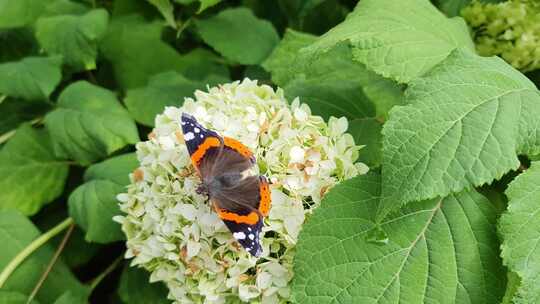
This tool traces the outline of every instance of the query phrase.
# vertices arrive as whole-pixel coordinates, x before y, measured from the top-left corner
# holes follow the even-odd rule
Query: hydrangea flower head
[[[473,30],[477,50],[480,55],[487,56],[491,56],[496,55],[501,57],[513,66],[518,69],[525,72],[534,70],[540,68],[540,3],[535,0],[509,0],[509,1],[498,3],[482,3],[478,1],[474,1],[467,7],[463,9],[462,14]]]
[[[269,86],[246,80],[209,88],[208,92],[196,91],[195,98],[187,98],[181,108],[169,107],[155,119],[155,127],[148,140],[136,145],[140,167],[130,175],[131,181],[127,192],[118,196],[124,215],[116,217],[127,237],[126,258],[132,258],[132,266],[144,267],[151,272],[150,281],[164,281],[169,289],[169,298],[178,303],[286,303],[290,293],[288,284],[292,278],[292,262],[298,235],[307,215],[319,204],[323,195],[339,181],[367,172],[367,166],[356,161],[360,147],[355,145],[352,136],[346,133],[348,125],[346,118],[331,118],[327,124],[321,117],[312,115],[308,106],[295,99],[290,105],[279,88],[277,92]],[[272,206],[265,223],[261,237],[263,252],[260,258],[254,258],[239,245],[214,211],[206,196],[196,193],[200,181],[193,167],[183,139],[180,122],[182,112],[190,113],[204,126],[221,134],[238,140],[251,149],[256,156],[259,173],[270,179]]]

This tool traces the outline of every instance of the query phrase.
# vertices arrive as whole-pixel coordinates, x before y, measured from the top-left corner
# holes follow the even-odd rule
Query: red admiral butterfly
[[[251,255],[258,257],[262,251],[260,243],[260,234],[263,224],[263,218],[268,215],[271,203],[268,180],[263,176],[246,175],[247,170],[256,164],[255,158],[250,150],[237,140],[227,137],[222,137],[215,132],[202,127],[193,116],[183,113],[181,122],[184,139],[192,161],[200,176],[202,183],[196,191],[207,194],[217,213],[232,233],[235,238]]]

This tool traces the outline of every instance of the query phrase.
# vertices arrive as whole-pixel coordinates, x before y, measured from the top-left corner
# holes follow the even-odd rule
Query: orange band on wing
[[[263,216],[267,216],[269,212],[271,203],[271,198],[269,188],[269,186],[265,179],[261,179],[260,186],[260,199],[259,210],[260,212]]]
[[[259,218],[258,214],[255,212],[250,212],[249,214],[245,215],[239,215],[228,211],[223,209],[218,209],[217,212],[220,218],[223,220],[233,221],[237,223],[240,223],[252,225],[256,224],[258,222]]]
[[[219,147],[221,144],[219,139],[215,137],[209,137],[205,139],[205,140],[194,152],[191,156],[191,159],[196,166],[208,150],[209,149],[215,147]]]
[[[251,158],[253,155],[251,151],[244,145],[240,142],[234,139],[228,137],[224,137],[224,145],[236,151],[242,155],[247,158]]]

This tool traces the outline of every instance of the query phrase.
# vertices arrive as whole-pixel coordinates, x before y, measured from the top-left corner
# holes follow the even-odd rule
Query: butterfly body
[[[201,178],[201,184],[196,192],[207,194],[217,213],[232,233],[235,239],[253,256],[259,256],[262,251],[260,243],[260,234],[262,229],[264,216],[268,214],[270,206],[270,195],[268,182],[264,176],[256,175],[250,172],[256,162],[255,158],[249,149],[234,139],[226,137],[222,137],[214,131],[207,129],[200,125],[194,117],[184,113],[181,122],[185,142],[192,161]]]

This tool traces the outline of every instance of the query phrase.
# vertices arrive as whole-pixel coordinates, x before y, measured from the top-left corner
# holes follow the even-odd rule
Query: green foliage
[[[204,89],[205,83],[190,80],[178,73],[174,72],[165,72],[151,77],[146,87],[129,90],[124,101],[127,108],[136,121],[142,124],[150,126],[154,126],[154,120],[156,115],[163,112],[165,106],[182,106],[184,98],[192,96],[194,91],[198,89]]]
[[[162,283],[158,283],[148,284],[149,276],[146,271],[133,267],[125,267],[121,276],[118,294],[124,303],[137,304],[156,303],[154,304],[170,303],[166,300],[167,290]]]
[[[21,0],[17,1],[7,0],[0,0],[0,29],[21,27],[33,23],[38,16],[43,12],[48,1],[40,0]]]
[[[308,216],[296,248],[292,293],[294,303],[540,303],[540,162],[540,102],[538,64],[538,6],[533,1],[515,0],[493,5],[497,0],[474,1],[464,0],[361,0],[356,4],[343,0],[226,1],[222,0],[119,0],[115,1],[35,0],[0,0],[0,235],[0,278],[7,265],[38,237],[48,236],[46,244],[36,247],[0,288],[0,304],[26,303],[58,246],[61,254],[32,303],[86,303],[90,292],[92,301],[103,303],[169,303],[167,288],[161,283],[150,283],[147,271],[125,266],[122,272],[108,262],[121,255],[123,234],[113,217],[120,214],[117,197],[131,181],[142,177],[133,145],[149,136],[156,116],[168,106],[179,106],[198,89],[249,77],[282,90],[291,103],[296,97],[322,118],[347,117],[348,131],[361,146],[358,160],[369,165],[372,174],[351,179],[328,191],[319,208]],[[61,233],[55,239],[47,235],[69,216],[76,225],[63,248]],[[474,37],[460,17],[460,12],[468,22]],[[481,56],[497,54],[503,59]],[[530,73],[522,74],[510,66]]]
[[[0,304],[27,304],[27,302],[28,296],[18,292],[8,291],[4,291],[0,290]],[[34,300],[29,303],[30,304],[37,304],[39,303]]]
[[[0,175],[4,176],[0,181],[0,209],[17,209],[22,213],[28,215],[34,214],[44,205],[51,202],[63,192],[65,182],[68,172],[68,163],[54,156],[50,138],[45,130],[35,130],[30,126],[25,124],[18,129],[15,135],[3,148],[0,152]]]
[[[428,300],[437,303],[498,303],[504,294],[505,274],[498,255],[498,242],[495,227],[497,216],[495,210],[483,196],[473,191],[467,191],[440,199],[414,203],[386,217],[383,222],[377,224],[375,211],[380,203],[380,177],[375,174],[355,178],[336,186],[326,197],[302,231],[295,260],[295,275],[293,285],[294,299],[299,303],[423,303]],[[378,243],[375,238],[378,228],[384,231],[386,244]]]
[[[510,270],[514,271],[518,274],[520,281],[513,298],[513,303],[535,303],[540,301],[540,250],[539,252],[540,240],[538,237],[540,229],[540,162],[533,162],[530,168],[512,182],[506,192],[509,199],[508,209],[506,213],[502,216],[500,221],[499,230],[503,238],[502,249],[502,255],[504,262]]]
[[[36,24],[36,36],[41,47],[49,54],[58,54],[63,56],[64,63],[72,67],[77,70],[87,70],[96,68],[95,62],[97,55],[97,43],[103,36],[107,27],[108,19],[108,14],[106,10],[102,9],[95,9],[81,16],[71,15],[60,15],[49,17],[40,18]]]
[[[0,94],[4,94],[12,97],[16,97],[28,100],[47,100],[49,96],[60,82],[61,78],[61,57],[56,56],[54,57],[27,57],[19,61],[0,64]]]
[[[135,155],[132,153],[114,157],[97,164],[90,166],[85,173],[85,178],[86,182],[73,191],[69,198],[69,212],[76,222],[85,232],[85,239],[89,242],[108,243],[120,240],[124,238],[119,225],[111,219],[120,213],[116,198],[117,194],[121,193],[129,182],[128,176],[138,165]]]
[[[3,269],[11,259],[33,240],[41,234],[38,230],[26,217],[17,212],[11,211],[0,211],[0,243],[4,246],[0,253],[0,269]],[[19,266],[6,282],[3,289],[29,295],[42,274],[45,270],[53,254],[53,249],[46,244],[38,250]],[[36,299],[42,303],[53,303],[55,299],[67,290],[71,290],[78,293],[84,293],[85,288],[78,281],[62,261],[57,261],[55,266],[44,283],[44,285],[37,294]]]
[[[305,50],[307,55],[316,57],[319,53],[327,51],[340,42],[347,42],[351,47],[354,59],[364,64],[370,69],[386,77],[394,79],[400,82],[407,82],[423,74],[449,55],[452,50],[458,47],[474,48],[462,19],[449,19],[444,16],[425,0],[405,0],[396,2],[392,0],[364,0],[359,2],[355,10],[349,15],[345,21],[328,32],[315,43]]]
[[[196,21],[198,31],[203,40],[228,59],[241,64],[259,64],[267,57],[279,41],[279,36],[271,23],[256,18],[250,10],[243,8],[225,10],[214,16],[208,19]]]
[[[126,109],[122,107],[112,92],[83,81],[72,84],[63,91],[59,98],[57,108],[45,116],[45,125],[51,134],[56,154],[62,157],[73,159],[81,164],[86,165],[101,159],[107,156],[128,144],[135,144],[139,139],[135,124]]]
[[[466,51],[458,50],[424,76],[410,83],[406,94],[407,106],[394,108],[383,131],[383,203],[380,211],[382,217],[394,206],[407,202],[427,199],[446,195],[491,182],[510,170],[515,169],[520,165],[517,154],[537,154],[540,148],[540,131],[538,117],[540,113],[540,94],[529,80],[498,58],[483,58]]]

